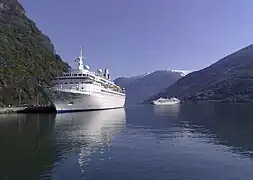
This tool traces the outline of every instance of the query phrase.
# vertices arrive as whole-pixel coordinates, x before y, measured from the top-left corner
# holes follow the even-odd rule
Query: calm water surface
[[[167,107],[147,106],[134,106],[123,109],[87,112],[52,115],[48,114],[10,115],[0,115],[0,180],[18,180],[41,179],[64,180],[94,179],[127,180],[157,179],[170,180],[248,180],[253,179],[253,105],[233,105],[218,104],[214,105],[183,105]]]

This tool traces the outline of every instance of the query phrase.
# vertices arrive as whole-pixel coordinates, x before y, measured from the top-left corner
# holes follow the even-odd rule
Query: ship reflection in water
[[[155,105],[151,106],[153,107],[154,114],[158,116],[165,116],[178,117],[180,110],[180,104],[174,104],[172,105],[164,105],[158,106],[160,105]]]
[[[111,147],[110,143],[117,133],[118,133],[125,127],[126,119],[125,111],[124,107],[119,109],[108,110],[98,111],[92,111],[77,113],[57,114],[55,119],[56,131],[60,131],[57,138],[61,144],[67,144],[71,143],[72,148],[68,150],[72,150],[74,146],[75,151],[72,151],[69,160],[74,160],[75,158],[80,167],[81,173],[84,173],[84,169],[92,160],[92,154],[96,154],[97,158],[99,153],[99,159],[103,160],[103,154],[109,152]],[[57,172],[56,175],[62,174]],[[61,170],[65,168],[62,166]],[[67,170],[67,166],[65,170]]]
[[[118,133],[125,127],[126,120],[125,109],[121,109],[84,112],[64,114],[20,114],[0,115],[0,179],[17,179],[21,180],[34,179],[58,179],[80,179],[84,173],[83,169],[92,159],[92,154],[97,153],[102,160],[104,153],[110,151],[110,143],[114,136]]]

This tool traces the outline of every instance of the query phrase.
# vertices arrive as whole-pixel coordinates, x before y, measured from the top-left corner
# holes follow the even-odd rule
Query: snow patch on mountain
[[[185,76],[193,71],[187,70],[176,70],[166,69],[168,70],[163,70],[166,71],[175,72],[180,73],[181,76]],[[146,73],[145,73],[134,77],[143,77],[158,71],[164,71],[162,70],[157,70],[155,71],[154,71]]]
[[[172,70],[168,69],[168,71],[174,72],[178,72],[179,73],[183,76],[185,76],[193,71],[185,70]]]

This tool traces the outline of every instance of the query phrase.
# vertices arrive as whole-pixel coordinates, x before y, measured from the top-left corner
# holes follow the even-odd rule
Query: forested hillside
[[[41,103],[45,103],[43,96],[39,92],[37,88],[38,83],[48,86],[51,80],[57,73],[61,73],[68,70],[69,65],[61,60],[61,57],[55,53],[54,47],[49,38],[45,35],[37,28],[35,23],[26,16],[24,8],[21,5],[17,0],[0,0],[0,106],[9,105],[27,104]]]

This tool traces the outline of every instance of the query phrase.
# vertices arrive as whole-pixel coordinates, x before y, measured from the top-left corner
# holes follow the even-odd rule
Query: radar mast
[[[77,58],[78,68],[76,69],[83,70],[83,48],[81,45],[80,52],[80,56]]]

